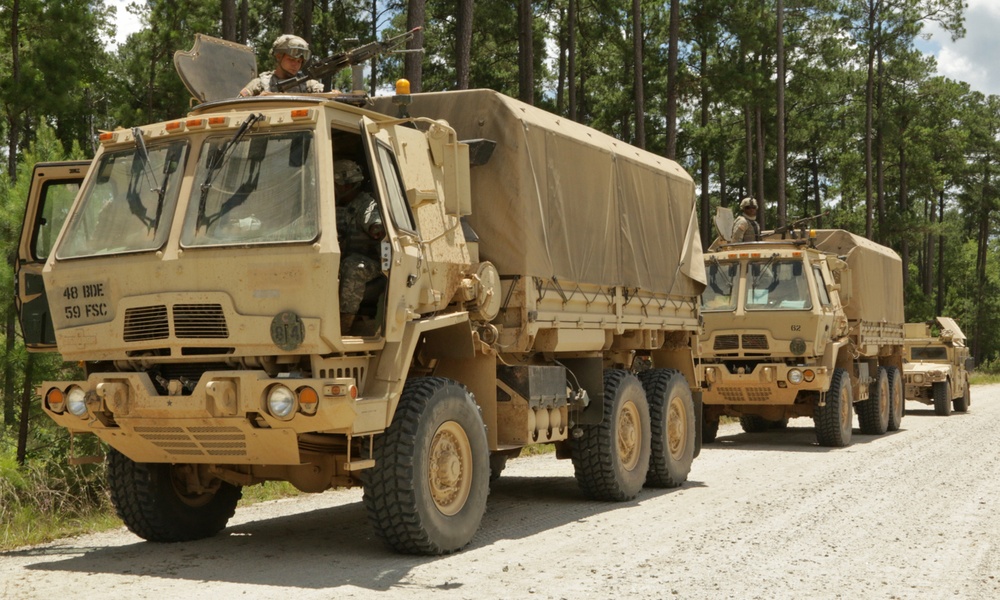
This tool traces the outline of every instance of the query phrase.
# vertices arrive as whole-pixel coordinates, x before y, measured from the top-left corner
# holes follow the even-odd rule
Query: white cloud
[[[110,7],[114,7],[116,11],[114,18],[114,22],[116,27],[116,33],[115,38],[104,40],[106,49],[113,50],[119,45],[124,43],[129,35],[141,29],[142,25],[138,17],[127,10],[128,5],[132,3],[142,5],[146,4],[144,0],[106,0],[105,4]]]
[[[1000,94],[1000,69],[996,69],[996,60],[1000,53],[1000,39],[997,35],[1000,30],[1000,0],[968,0],[968,7],[965,12],[966,36],[954,42],[936,24],[928,24],[924,32],[930,34],[932,39],[920,45],[925,52],[936,54],[939,74],[953,79],[967,82],[972,88],[985,94]]]

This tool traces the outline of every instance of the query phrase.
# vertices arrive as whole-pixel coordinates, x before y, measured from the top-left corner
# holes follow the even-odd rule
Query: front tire
[[[713,443],[716,441],[719,429],[720,421],[718,417],[712,418],[705,417],[702,424],[702,443],[705,444]]]
[[[858,404],[858,416],[861,433],[868,435],[883,435],[888,429],[891,410],[891,397],[888,376],[888,368],[879,366],[876,378],[871,387],[869,398]]]
[[[969,387],[967,381],[964,392],[960,398],[956,398],[953,402],[954,411],[962,413],[968,412],[971,402]]]
[[[604,390],[603,417],[600,424],[581,426],[582,435],[571,443],[573,464],[577,481],[585,496],[595,500],[624,501],[634,498],[642,488],[646,478],[650,460],[650,419],[648,402],[641,383],[635,376],[623,370],[609,369],[604,372]]]
[[[758,415],[753,415],[745,414],[739,416],[740,425],[744,432],[749,433],[761,433],[767,431],[770,427],[771,422]]]
[[[440,555],[457,551],[469,543],[478,529],[484,512],[489,491],[490,463],[486,433],[478,407],[465,387],[451,380],[436,377],[413,378],[405,385],[390,427],[381,435],[375,437],[373,449],[374,467],[363,472],[364,503],[377,535],[396,551],[409,554]]]
[[[147,541],[168,543],[196,540],[211,537],[223,529],[234,514],[236,506],[242,494],[242,488],[213,478],[202,490],[190,491],[187,485],[191,469],[198,469],[199,465],[180,465],[145,463],[136,463],[113,448],[108,451],[107,477],[111,499],[117,513],[129,530]]]
[[[693,461],[696,432],[694,405],[690,389],[684,376],[678,370],[656,368],[644,371],[639,375],[649,406],[651,429],[651,450],[649,467],[645,485],[658,488],[673,488],[682,485],[687,479]]]
[[[950,416],[952,409],[951,386],[949,381],[935,382],[932,385],[932,391],[934,403],[935,414],[939,416]]]
[[[851,444],[853,420],[853,398],[850,377],[847,371],[838,367],[834,372],[829,390],[825,397],[825,405],[817,407],[814,415],[814,419],[818,443],[822,446],[831,447],[845,447]]]
[[[890,391],[890,414],[888,426],[888,431],[896,431],[900,428],[902,419],[905,413],[905,400],[903,386],[903,379],[900,370],[896,367],[888,367],[888,379]]]

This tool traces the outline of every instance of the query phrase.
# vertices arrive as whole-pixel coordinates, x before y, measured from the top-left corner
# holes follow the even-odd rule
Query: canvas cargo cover
[[[620,141],[598,131],[487,89],[413,94],[409,115],[446,120],[456,131],[460,140],[486,138],[498,143],[488,164],[471,169],[472,211],[468,221],[480,237],[480,257],[494,263],[502,275],[521,275],[611,286],[615,285],[683,296],[698,296],[704,287],[705,277],[693,180],[677,163]],[[392,116],[397,113],[389,98],[376,99],[376,110]]]
[[[846,257],[851,276],[851,298],[845,309],[846,316],[850,319],[903,325],[905,321],[903,299],[902,264],[900,258],[893,250],[862,237],[843,230],[816,230],[816,247],[825,252]]]

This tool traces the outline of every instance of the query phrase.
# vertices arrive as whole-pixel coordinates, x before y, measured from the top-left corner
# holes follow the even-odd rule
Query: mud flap
[[[696,425],[695,430],[695,443],[693,455],[694,459],[698,457],[702,448],[703,442],[703,407],[702,392],[698,392],[692,391],[692,400],[694,408],[694,416]]]

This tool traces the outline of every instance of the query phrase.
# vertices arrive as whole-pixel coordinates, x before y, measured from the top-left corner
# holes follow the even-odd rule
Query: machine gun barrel
[[[783,226],[770,231],[762,232],[762,235],[784,235],[789,232],[793,232],[798,229],[803,228],[809,223],[814,220],[820,218],[829,214],[829,210],[815,215],[803,217]]]
[[[279,91],[283,92],[295,87],[311,79],[320,79],[333,75],[346,68],[366,61],[396,49],[414,37],[421,27],[416,27],[408,31],[382,41],[374,41],[333,55],[310,63],[294,77],[279,81],[276,85]]]

